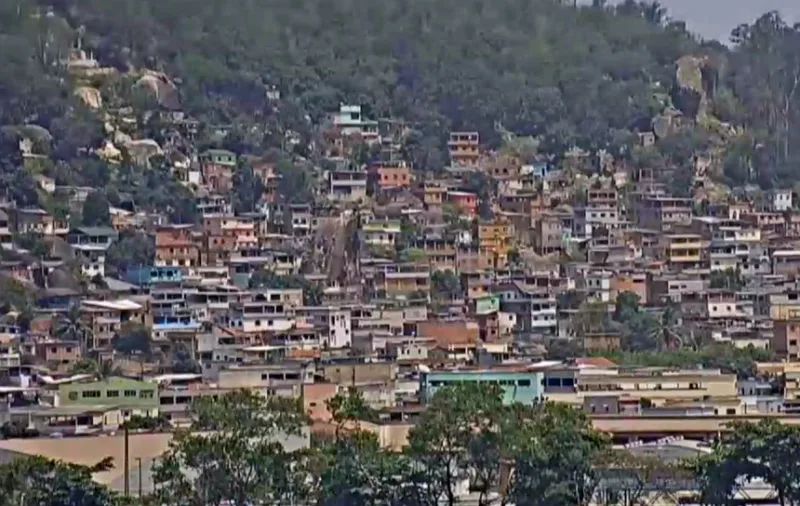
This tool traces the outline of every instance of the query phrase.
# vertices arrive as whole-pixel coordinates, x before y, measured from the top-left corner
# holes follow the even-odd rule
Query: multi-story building
[[[147,313],[145,305],[128,299],[118,300],[81,300],[81,318],[89,329],[90,342],[88,348],[90,350],[103,350],[110,349],[112,339],[119,332],[123,325],[129,322],[134,322],[145,324]]]
[[[621,227],[621,220],[616,206],[602,206],[598,205],[575,209],[573,234],[577,237],[589,238],[601,231],[609,232],[617,230]]]
[[[517,332],[527,333],[555,335],[558,326],[556,297],[554,291],[524,285],[517,283],[510,283],[495,287],[493,291],[500,297],[500,311],[516,314]]]
[[[478,196],[474,193],[462,191],[447,191],[447,202],[451,204],[461,213],[467,218],[471,218],[476,215],[478,206]]]
[[[295,308],[285,302],[268,300],[264,297],[258,297],[254,301],[234,303],[225,322],[229,328],[235,329],[250,334],[263,334],[267,332],[286,331],[292,328],[295,324]]]
[[[472,300],[472,307],[471,312],[478,324],[480,331],[480,341],[487,342],[493,343],[499,341],[501,336],[499,319],[500,307],[500,297],[496,295],[485,295],[487,296],[478,297]]]
[[[118,232],[112,228],[108,227],[78,227],[70,231],[67,237],[69,243],[75,252],[77,257],[81,263],[81,269],[83,274],[90,278],[98,275],[105,276],[105,264],[106,252],[111,245],[118,237]]]
[[[327,349],[333,349],[350,348],[352,341],[352,324],[351,313],[349,309],[344,308],[321,306],[323,307],[305,307],[298,309],[297,313],[298,317],[305,317],[309,323],[311,323],[316,331],[322,348]]]
[[[773,251],[771,255],[772,259],[772,273],[793,277],[800,274],[800,250],[781,250],[777,251]]]
[[[155,266],[169,266],[183,268],[193,268],[200,265],[201,239],[194,234],[192,225],[173,225],[160,227],[156,232],[155,239]]]
[[[212,192],[219,193],[227,193],[231,190],[233,174],[235,172],[237,161],[236,155],[230,151],[218,149],[211,149],[199,155],[199,160],[203,182]]]
[[[431,270],[456,270],[456,247],[454,242],[440,234],[427,234],[423,237],[417,238],[414,244],[414,248],[423,251],[425,255],[425,264],[430,266]]]
[[[113,377],[102,381],[82,382],[75,382],[59,385],[55,406],[82,406],[86,407],[115,406],[123,409],[123,416],[127,418],[133,415],[148,417],[154,417],[158,415],[159,405],[158,384],[118,377]]]
[[[698,268],[706,264],[708,257],[708,248],[707,244],[701,236],[697,234],[667,234],[662,237],[661,241],[663,250],[662,256],[668,263],[672,269],[680,271],[690,268]]]
[[[505,268],[508,263],[508,254],[511,249],[514,234],[512,225],[506,220],[501,219],[497,219],[490,222],[479,222],[476,226],[475,236],[477,237],[479,250],[484,254],[491,256],[494,260],[493,264],[494,268]]]
[[[533,244],[534,248],[538,254],[545,255],[561,252],[564,248],[565,241],[571,234],[572,213],[560,212],[553,211],[539,214],[534,221]]]
[[[373,280],[375,293],[380,298],[407,298],[413,295],[423,295],[427,299],[430,289],[430,272],[428,268],[411,264],[391,264],[384,266],[376,272]]]
[[[584,403],[584,398],[596,395],[612,395],[621,399],[647,400],[650,405],[659,406],[671,401],[683,400],[687,401],[720,398],[735,398],[737,394],[737,379],[735,374],[724,374],[717,370],[710,369],[686,370],[652,369],[625,371],[570,368],[552,368],[544,371],[545,396],[550,400],[580,405]]]
[[[448,145],[449,155],[452,165],[471,166],[476,165],[480,157],[480,144],[478,132],[451,132],[449,138]]]
[[[654,230],[670,230],[680,226],[690,226],[692,215],[691,207],[692,203],[691,199],[674,197],[660,196],[645,196],[636,203],[635,209],[638,222],[641,227]]]
[[[329,187],[328,190],[328,197],[332,200],[346,202],[355,202],[366,199],[367,195],[367,172],[360,170],[348,170],[332,170],[328,172]]]
[[[405,161],[401,160],[395,161],[381,161],[373,163],[368,170],[369,175],[368,180],[371,193],[376,193],[380,191],[394,190],[404,188],[410,188],[412,181],[411,169]]]
[[[771,343],[771,350],[772,348],[780,359],[792,361],[800,361],[800,319],[793,319],[791,320],[779,320],[774,322],[773,333]]]
[[[334,127],[338,134],[344,137],[357,136],[364,142],[368,144],[379,143],[380,141],[379,125],[377,121],[366,119],[362,112],[362,107],[359,105],[349,105],[341,104],[338,112],[332,115],[332,122]]]
[[[401,225],[399,221],[373,221],[362,226],[362,234],[364,243],[370,246],[393,248],[397,242],[401,232]]]
[[[447,194],[448,190],[446,186],[437,182],[425,181],[415,190],[415,194],[420,198],[427,209],[439,209],[447,200]]]

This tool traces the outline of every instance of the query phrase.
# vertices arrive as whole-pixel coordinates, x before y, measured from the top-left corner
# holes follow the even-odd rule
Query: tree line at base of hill
[[[339,506],[454,506],[465,491],[472,493],[479,505],[567,506],[597,504],[628,506],[646,503],[653,495],[694,488],[700,504],[728,506],[747,480],[762,480],[774,489],[780,505],[800,504],[796,483],[800,482],[800,466],[793,464],[800,449],[800,429],[768,418],[758,423],[737,423],[699,457],[674,463],[612,447],[611,439],[593,429],[590,418],[566,404],[543,403],[531,406],[504,403],[500,385],[477,383],[443,387],[435,393],[408,437],[408,445],[401,450],[385,449],[370,428],[378,417],[359,394],[350,391],[328,400],[332,426],[324,436],[315,436],[310,447],[288,452],[279,442],[292,435],[301,439],[309,422],[298,401],[239,391],[216,399],[202,398],[192,405],[193,430],[177,430],[168,449],[153,467],[154,490],[144,490],[144,497],[123,497],[92,481],[92,473],[108,470],[111,463],[105,460],[92,468],[51,461],[40,457],[20,458],[0,467],[0,506],[147,506],[159,504],[216,505],[230,500],[234,504],[285,504]]]

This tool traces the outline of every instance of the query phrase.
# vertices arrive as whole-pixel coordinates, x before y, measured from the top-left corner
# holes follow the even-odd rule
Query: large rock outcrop
[[[154,96],[160,106],[167,109],[176,110],[181,108],[179,93],[177,87],[171,79],[163,73],[147,70],[137,82],[136,85],[149,90]]]

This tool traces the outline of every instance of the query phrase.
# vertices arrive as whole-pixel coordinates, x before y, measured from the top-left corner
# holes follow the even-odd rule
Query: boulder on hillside
[[[177,87],[173,81],[163,73],[147,70],[141,78],[137,81],[136,85],[144,88],[150,90],[161,107],[172,110],[177,110],[181,108],[179,93]]]
[[[80,86],[73,92],[86,106],[92,109],[99,109],[102,105],[102,97],[100,92],[98,89],[87,86]]]
[[[125,146],[130,156],[137,164],[144,165],[148,164],[150,158],[156,155],[163,155],[163,151],[156,141],[150,139],[134,140]]]

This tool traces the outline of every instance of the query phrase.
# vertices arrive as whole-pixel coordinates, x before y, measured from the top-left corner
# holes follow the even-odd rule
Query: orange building
[[[156,233],[155,242],[155,257],[156,265],[164,266],[195,267],[200,265],[200,246],[197,241],[191,225],[170,225],[159,228]]]
[[[374,193],[378,191],[404,188],[408,188],[412,182],[412,177],[410,168],[406,162],[402,161],[385,161],[377,162],[369,167],[368,180],[370,190]]]
[[[473,217],[476,215],[478,203],[478,198],[476,194],[470,192],[458,191],[447,191],[447,201],[452,204],[462,213],[469,217]]]
[[[646,305],[648,301],[647,272],[641,271],[631,271],[618,272],[611,280],[612,296],[615,300],[617,295],[626,292],[631,292],[639,296],[641,304]]]
[[[448,145],[450,159],[452,164],[457,165],[476,165],[480,157],[479,142],[479,136],[478,132],[451,132]]]

